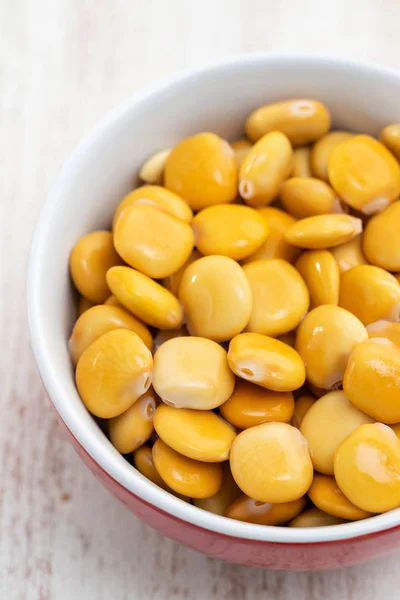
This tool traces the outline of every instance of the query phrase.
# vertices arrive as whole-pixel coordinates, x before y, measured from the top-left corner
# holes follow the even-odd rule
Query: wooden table
[[[132,516],[100,486],[78,459],[45,400],[29,347],[25,308],[25,269],[31,234],[40,209],[58,170],[78,141],[109,109],[134,94],[181,70],[251,51],[303,51],[357,57],[400,67],[399,40],[400,4],[397,0],[337,0],[331,3],[318,0],[164,0],[0,0],[0,371],[0,454],[2,467],[0,481],[0,599],[5,600],[43,600],[208,599],[251,600],[260,598],[308,600],[397,598],[399,557],[345,570],[312,574],[270,572],[237,567],[207,558],[167,540]]]

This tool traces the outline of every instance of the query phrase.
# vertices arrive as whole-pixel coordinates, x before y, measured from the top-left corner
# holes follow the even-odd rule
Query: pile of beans
[[[150,481],[184,500],[213,513],[252,523],[296,527],[331,525],[365,518],[400,506],[400,177],[400,123],[386,127],[379,138],[332,130],[328,108],[314,100],[287,100],[258,108],[246,121],[246,137],[230,144],[213,133],[199,133],[149,158],[139,173],[144,184],[122,199],[113,217],[112,230],[90,232],[76,243],[70,257],[70,274],[80,297],[79,314],[68,343],[80,398],[94,416],[106,420],[110,441]]]

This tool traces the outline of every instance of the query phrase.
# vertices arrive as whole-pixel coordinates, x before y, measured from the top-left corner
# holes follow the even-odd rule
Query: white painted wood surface
[[[0,600],[43,600],[208,599],[251,600],[260,598],[297,600],[398,598],[400,556],[347,570],[311,574],[270,572],[237,567],[207,558],[167,540],[133,517],[99,485],[75,455],[45,400],[29,348],[25,311],[25,274],[27,254],[34,223],[56,173],[80,138],[110,109],[124,99],[174,73],[243,52],[262,51],[305,51],[361,58],[400,67],[399,40],[400,4],[397,0],[279,0],[0,0],[0,411]]]

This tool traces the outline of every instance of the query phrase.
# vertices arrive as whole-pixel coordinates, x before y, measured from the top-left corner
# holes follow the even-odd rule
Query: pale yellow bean
[[[299,272],[307,286],[310,296],[311,304],[311,308],[326,304],[337,305],[339,301],[339,294],[340,278],[339,269],[336,261],[332,254],[326,250],[310,250],[302,253],[295,263],[295,267]]]
[[[286,344],[268,336],[254,333],[242,333],[233,338],[229,345],[228,359],[230,368],[235,374],[244,379],[273,391],[284,392],[292,391],[301,387],[305,380],[305,371],[304,364],[299,354],[292,348]]]
[[[241,490],[249,497],[262,502],[280,503],[293,501],[302,497],[307,491],[311,484],[313,475],[313,469],[307,443],[299,430],[285,423],[265,423],[242,431],[233,442],[230,454],[230,464],[233,477]]]
[[[213,255],[201,258],[187,267],[183,275],[179,289],[179,297],[184,308],[187,326],[191,335],[204,337],[220,342],[227,341],[244,329],[249,320],[252,308],[252,297],[250,285],[241,266],[229,257]]]
[[[251,262],[243,267],[244,272],[250,286],[252,297],[252,311],[246,327],[247,331],[276,337],[295,329],[309,309],[309,294],[304,280],[295,268],[287,262],[281,259],[269,259]]]
[[[309,312],[298,327],[296,337],[296,349],[304,362],[306,370],[308,383],[326,390],[335,389],[342,381],[349,356],[356,346],[368,339],[368,332],[360,320],[348,311],[340,307],[331,305],[322,305]]]
[[[292,157],[293,153],[291,145],[287,137],[278,131],[274,131],[264,136],[254,145],[245,158],[240,168],[239,175],[239,192],[241,196],[248,205],[255,207],[260,207],[269,204],[276,198],[282,183],[289,175],[292,165]]]
[[[329,130],[331,122],[331,117],[326,107],[318,101],[310,99],[294,99],[278,102],[261,107],[253,112],[248,119],[246,125],[246,131],[249,138],[254,142],[267,133],[273,131],[279,131],[285,134],[289,139],[293,145],[303,145],[315,141],[323,135]]]
[[[165,403],[177,408],[191,408],[201,410],[208,410],[216,408],[225,402],[232,394],[235,383],[235,378],[228,364],[226,351],[217,343],[204,338],[194,337],[179,337],[170,340],[161,345],[154,356],[153,379],[153,385],[157,393]]]
[[[169,446],[184,456],[205,462],[221,462],[228,459],[231,445],[236,436],[235,430],[220,417],[211,410],[202,411],[190,409],[175,408],[162,403],[157,409],[154,416],[154,427],[160,438]]]
[[[318,472],[328,475],[332,475],[334,470],[334,459],[335,453],[343,440],[359,426],[367,423],[371,423],[372,419],[354,406],[343,391],[335,391],[327,394],[319,399],[309,408],[300,425],[300,430],[308,443],[314,467]]]
[[[182,455],[166,445],[160,438],[154,445],[152,451],[154,464],[161,477],[168,486],[174,491],[179,494],[193,498],[207,498],[215,495],[221,487],[223,472],[221,463],[206,463],[195,460]]]
[[[176,329],[182,324],[183,318],[183,314],[181,306],[177,298],[166,289],[150,278],[136,270],[129,267],[121,266],[110,269],[107,273],[107,283],[112,292],[125,307],[147,324],[162,329]]]

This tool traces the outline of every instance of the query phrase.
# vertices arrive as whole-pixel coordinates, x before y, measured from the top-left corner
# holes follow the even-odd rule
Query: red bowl
[[[312,570],[335,568],[364,562],[388,553],[400,545],[400,509],[362,521],[327,527],[302,529],[262,526],[239,522],[209,513],[182,501],[149,482],[115,450],[82,404],[75,387],[73,371],[67,348],[67,341],[76,313],[76,301],[69,281],[68,262],[70,250],[79,237],[92,230],[110,227],[112,214],[121,198],[132,188],[138,168],[149,155],[157,150],[170,147],[185,136],[204,130],[213,131],[230,140],[242,135],[245,118],[257,106],[279,99],[309,96],[325,102],[331,110],[336,128],[377,134],[384,125],[400,121],[400,76],[397,72],[380,67],[321,57],[253,55],[227,63],[186,75],[137,100],[129,100],[111,113],[75,151],[61,172],[46,202],[33,239],[28,276],[28,310],[32,348],[48,395],[76,450],[91,470],[113,494],[140,518],[169,537],[210,556],[237,563],[274,569]]]

